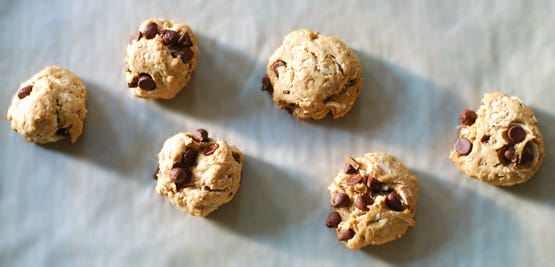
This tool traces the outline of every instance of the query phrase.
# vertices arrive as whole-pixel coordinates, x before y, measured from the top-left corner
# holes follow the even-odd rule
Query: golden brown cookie
[[[179,133],[166,140],[158,156],[159,164],[153,178],[157,179],[155,191],[169,199],[171,203],[190,215],[199,216],[205,216],[224,204],[232,200],[240,185],[243,154],[237,147],[228,145],[224,140],[209,138],[205,129],[199,129],[194,132]]]
[[[262,89],[272,94],[273,101],[282,109],[289,111],[293,116],[302,119],[312,118],[317,119],[323,119],[330,111],[334,119],[343,117],[351,110],[359,94],[362,85],[361,66],[358,58],[353,51],[337,38],[327,36],[308,30],[297,30],[288,34],[285,38],[282,45],[275,51],[268,61],[267,74],[263,79]]]
[[[414,216],[418,197],[418,184],[417,180],[402,163],[392,156],[384,153],[371,153],[359,158],[347,158],[344,169],[339,172],[329,187],[330,197],[330,204],[334,211],[329,214],[325,226],[336,229],[337,238],[345,244],[349,249],[358,249],[370,245],[379,245],[399,238],[405,233],[409,226],[415,226]]]
[[[470,110],[463,110],[459,117],[461,124],[459,128],[459,136],[449,156],[452,162],[462,171],[469,176],[494,185],[509,186],[527,181],[539,170],[544,156],[544,145],[542,136],[537,125],[537,120],[533,111],[522,102],[519,98],[502,93],[485,93],[482,103],[477,112]]]
[[[83,131],[85,117],[87,112],[86,105],[87,92],[85,86],[77,76],[70,71],[58,66],[48,66],[28,80],[22,83],[16,94],[12,99],[12,103],[8,110],[7,118],[11,123],[11,128],[17,132],[28,141],[36,143],[42,143],[55,142],[62,139],[66,139],[75,143]]]
[[[197,40],[195,35],[188,25],[175,23],[168,20],[157,18],[152,18],[143,22],[136,33],[130,37],[125,60],[126,67],[124,71],[128,86],[134,96],[145,98],[155,98],[168,99],[172,98],[184,88],[188,83],[195,68],[199,51]]]

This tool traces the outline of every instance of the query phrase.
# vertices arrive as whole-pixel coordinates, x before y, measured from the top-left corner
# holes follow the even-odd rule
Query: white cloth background
[[[10,129],[7,119],[0,119],[0,266],[11,266],[548,266],[554,262],[555,191],[553,149],[555,141],[555,33],[555,3],[551,1],[230,1],[57,1],[1,0],[0,5],[0,82],[0,109],[4,115],[19,84],[48,65],[57,64],[69,68],[83,79],[89,94],[85,133],[75,145],[64,142],[45,145],[30,144]],[[267,59],[289,31],[305,27],[340,38],[356,51],[363,65],[364,87],[354,109],[340,120],[300,121],[279,110],[259,87]],[[352,252],[337,241],[334,232],[323,225],[329,209],[327,187],[348,155],[358,156],[371,151],[389,152],[404,162],[420,180],[420,196],[416,216],[417,225],[398,241]],[[539,173],[526,184],[503,189],[466,178],[447,158],[456,134],[458,112],[464,108],[477,108],[483,92],[499,90],[518,96],[535,110],[546,144],[547,157]],[[235,199],[206,218],[188,217],[153,192],[152,174],[163,140],[180,131],[193,130],[200,127],[242,149],[246,153],[242,185]],[[130,97],[122,71],[127,39],[143,20],[154,15],[189,24],[198,35],[201,53],[191,84],[172,101],[155,101]]]

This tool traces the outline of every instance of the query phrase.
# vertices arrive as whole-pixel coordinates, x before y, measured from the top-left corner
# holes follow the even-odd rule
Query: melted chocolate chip
[[[384,185],[384,184],[377,179],[378,178],[370,177],[369,175],[367,182],[367,186],[370,191],[374,193],[381,191]]]
[[[326,220],[325,225],[329,228],[336,228],[338,225],[342,220],[342,219],[339,213],[335,211],[329,214]]]
[[[176,31],[170,30],[164,30],[162,36],[162,40],[163,44],[168,45],[176,45],[178,41],[179,37],[179,35]]]
[[[176,167],[172,169],[170,173],[170,179],[176,184],[180,184],[187,183],[189,182],[191,177],[191,173],[189,169]]]
[[[184,64],[188,63],[193,57],[194,56],[194,52],[190,49],[188,48],[184,48],[184,50],[178,50],[171,53],[172,57],[175,57],[173,58],[179,57]]]
[[[177,46],[180,47],[189,47],[193,46],[193,44],[191,40],[190,36],[187,31],[184,34],[180,36],[177,42]]]
[[[336,193],[332,198],[330,202],[331,206],[336,208],[340,207],[344,207],[348,205],[350,201],[349,197],[347,194],[339,192],[340,193]]]
[[[213,154],[219,147],[219,145],[220,144],[216,143],[211,145],[204,151],[204,155],[208,156]]]
[[[262,91],[266,91],[271,94],[273,93],[273,87],[267,75],[266,75],[262,78],[262,82],[261,89]]]
[[[240,154],[236,152],[232,152],[232,156],[237,163],[241,163],[241,158]]]
[[[345,163],[343,171],[347,174],[352,174],[357,172],[360,167],[359,163],[351,157],[348,157],[345,161]]]
[[[32,91],[33,86],[31,85],[30,85],[19,89],[17,93],[19,99],[22,99],[29,95]]]
[[[350,186],[357,184],[363,181],[363,177],[361,175],[357,174],[355,175],[353,175],[346,179],[345,183]]]
[[[199,128],[201,129],[198,129],[192,133],[192,139],[198,142],[204,142],[208,141],[208,133],[205,129]]]
[[[182,156],[182,162],[185,167],[190,167],[195,165],[198,154],[198,152],[192,148],[186,148],[186,149]]]
[[[518,143],[522,142],[525,138],[526,137],[526,133],[524,129],[519,126],[513,126],[508,130],[507,134],[509,139],[512,143]]]
[[[145,90],[152,90],[156,89],[156,85],[153,79],[150,74],[142,73],[140,75],[139,73],[138,81],[137,83],[139,88]]]
[[[145,26],[144,33],[145,38],[147,39],[151,39],[155,37],[158,33],[158,26],[156,23],[152,22]]]
[[[387,195],[386,204],[391,210],[398,211],[403,211],[404,209],[401,200],[399,196],[396,192],[391,192]]]
[[[520,162],[521,164],[525,164],[530,162],[533,161],[534,157],[534,148],[532,142],[527,142],[522,152],[521,160]]]
[[[337,234],[338,240],[342,241],[346,241],[349,240],[354,237],[355,233],[352,229],[341,229],[343,230],[339,230],[339,231]]]
[[[513,146],[512,147],[511,145],[506,147],[503,153],[503,157],[508,161],[513,162],[511,163],[515,163],[518,161],[517,154]]]
[[[279,75],[278,68],[284,66],[286,66],[286,63],[283,61],[279,60],[275,62],[272,66],[273,72],[274,70],[275,75],[279,77]]]
[[[356,208],[360,210],[365,211],[369,210],[367,206],[370,205],[372,205],[374,201],[369,195],[365,194],[361,194],[355,199],[355,203],[354,204]]]

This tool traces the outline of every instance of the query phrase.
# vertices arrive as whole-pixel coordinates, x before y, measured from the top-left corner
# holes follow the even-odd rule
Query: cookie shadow
[[[246,155],[244,162],[242,179],[240,188],[234,199],[211,214],[207,218],[219,226],[263,243],[271,244],[281,247],[285,247],[293,241],[286,239],[291,236],[289,232],[303,221],[307,215],[308,206],[314,205],[317,201],[303,190],[301,183],[293,177],[295,174],[268,163]]]
[[[436,146],[435,140],[444,134],[445,124],[449,127],[456,127],[456,115],[462,104],[451,90],[439,87],[431,81],[387,60],[368,54],[363,51],[355,51],[360,58],[363,70],[362,76],[363,84],[360,95],[352,109],[344,118],[334,119],[329,116],[319,121],[309,120],[311,124],[328,128],[339,128],[351,133],[382,139],[396,139],[399,146],[406,142],[410,146],[425,147]],[[401,124],[404,131],[398,131]]]
[[[130,112],[126,110],[126,106],[119,97],[115,96],[106,89],[91,81],[85,80],[84,83],[87,88],[87,107],[88,111],[82,136],[73,144],[66,140],[40,146],[46,149],[57,151],[78,159],[88,161],[101,167],[118,173],[120,177],[134,178],[139,176],[142,182],[151,182],[153,169],[156,167],[155,156],[148,158],[143,155],[156,155],[156,150],[161,142],[152,142],[156,137],[152,136],[153,131],[147,130],[136,131],[139,128],[143,128],[145,123],[139,123],[138,118],[130,116]],[[152,166],[152,168],[139,168],[135,166]]]
[[[534,109],[534,111],[539,123],[539,127],[544,141],[545,157],[538,173],[528,181],[522,184],[509,187],[501,187],[508,192],[533,201],[543,203],[553,208],[555,207],[555,182],[553,179],[553,173],[555,173],[555,159],[553,156],[555,145],[555,114],[549,112],[544,110]]]
[[[244,116],[250,112],[250,93],[249,84],[252,84],[257,64],[253,58],[217,40],[198,33],[198,36],[200,50],[196,68],[193,73],[190,83],[173,99],[154,101],[161,107],[172,111],[203,119],[222,120]]]

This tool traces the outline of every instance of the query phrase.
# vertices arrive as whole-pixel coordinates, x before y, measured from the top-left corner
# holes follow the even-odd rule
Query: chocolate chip
[[[346,229],[348,230],[341,229],[337,234],[338,240],[342,241],[346,241],[349,240],[354,237],[355,233],[352,229]]]
[[[128,82],[128,87],[130,88],[134,88],[138,86],[138,78],[139,80],[138,76],[134,76],[130,82]]]
[[[193,44],[191,40],[190,35],[186,31],[184,34],[180,36],[177,42],[177,46],[180,47],[191,47]]]
[[[158,165],[155,170],[153,174],[153,179],[156,180],[158,179],[158,174],[160,170],[159,165]]]
[[[177,44],[179,38],[179,34],[175,31],[171,30],[164,30],[162,36],[162,40],[163,44],[168,45],[172,44],[173,45]]]
[[[514,126],[509,129],[507,134],[510,141],[514,143],[518,143],[522,142],[525,138],[526,137],[526,133],[524,129],[519,126]]]
[[[282,93],[285,94],[290,94],[290,90],[283,90]]]
[[[286,63],[283,61],[279,60],[275,62],[272,66],[273,72],[274,70],[275,75],[279,77],[279,73],[277,69],[280,67],[285,66],[286,66]]]
[[[355,200],[355,207],[359,209],[360,210],[366,211],[369,210],[367,206],[370,205],[372,205],[374,201],[369,195],[365,194],[360,194]]]
[[[369,176],[367,181],[367,185],[368,189],[375,193],[376,193],[382,190],[384,184],[377,179]]]
[[[184,48],[184,50],[178,50],[171,53],[172,57],[177,58],[175,57],[180,57],[181,59],[184,64],[188,63],[193,57],[194,56],[194,52],[190,49],[188,48]]]
[[[191,177],[191,173],[189,169],[176,167],[172,169],[170,173],[170,179],[176,184],[188,183],[189,182]]]
[[[328,228],[336,228],[338,225],[342,220],[342,219],[339,213],[335,211],[334,211],[330,213],[327,218],[325,224]]]
[[[60,128],[56,131],[56,135],[69,139],[70,137],[70,133],[68,128]]]
[[[346,179],[346,184],[350,186],[357,184],[361,182],[362,182],[363,178],[361,175],[357,174],[355,175],[353,175]]]
[[[273,88],[271,83],[267,75],[265,75],[262,79],[262,84],[261,89],[262,91],[266,91],[271,94],[273,93]]]
[[[475,121],[477,117],[477,114],[472,110],[466,109],[462,111],[459,116],[459,119],[461,123],[462,124],[470,126],[470,125],[474,124]]]
[[[458,154],[462,156],[464,155],[468,155],[471,152],[472,148],[472,144],[468,139],[461,137],[462,138],[458,138],[455,145],[455,149]]]
[[[129,44],[131,44],[135,41],[139,41],[142,37],[143,36],[141,32],[140,31],[136,31],[138,32],[133,33],[130,37],[128,41]]]
[[[152,22],[148,24],[147,24],[144,30],[144,34],[145,38],[150,39],[154,38],[158,33],[158,26],[156,23]]]
[[[199,128],[201,129],[198,129],[192,133],[192,139],[198,142],[204,142],[208,141],[208,133],[205,129]]]
[[[19,89],[17,93],[19,99],[22,99],[29,95],[31,92],[33,87],[34,86],[30,85]]]
[[[189,167],[194,166],[198,155],[198,152],[192,148],[186,148],[186,149],[182,156],[182,162],[185,167]]]
[[[390,209],[391,209],[395,211],[403,211],[404,209],[401,200],[399,196],[396,192],[391,192],[387,195],[386,204]]]
[[[485,144],[489,143],[490,137],[489,135],[485,135],[481,138],[481,142]]]
[[[352,157],[348,157],[345,161],[345,163],[343,171],[347,174],[352,174],[357,172],[360,167],[359,163],[355,161]]]
[[[516,152],[513,146],[507,146],[504,151],[503,154],[504,158],[509,161],[513,163],[515,163],[518,161]]]
[[[232,152],[232,156],[237,163],[241,163],[241,158],[240,154],[236,152]]]
[[[156,85],[151,75],[145,73],[141,73],[140,75],[139,73],[138,81],[137,83],[139,88],[145,90],[154,90],[156,87]]]
[[[220,144],[216,143],[211,145],[204,151],[204,155],[208,156],[213,154],[219,147],[219,145]]]
[[[350,201],[349,197],[347,194],[339,192],[340,193],[336,193],[332,198],[330,202],[332,207],[338,208],[339,207],[344,207],[348,205]]]
[[[527,142],[522,152],[521,160],[520,163],[523,164],[530,162],[534,159],[534,148],[532,142]]]
[[[356,80],[351,80],[347,82],[346,87],[350,87],[355,84]]]

